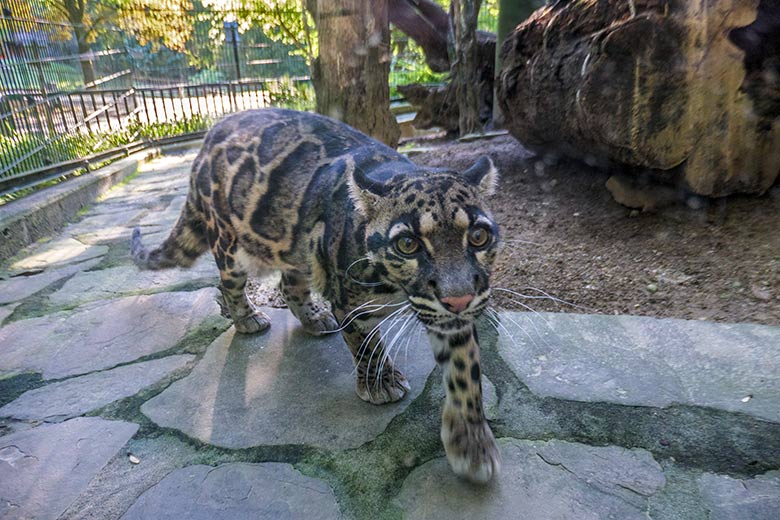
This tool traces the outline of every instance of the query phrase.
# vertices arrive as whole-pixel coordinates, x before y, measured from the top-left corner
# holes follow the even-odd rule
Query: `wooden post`
[[[391,146],[396,146],[401,132],[389,108],[389,67],[391,58],[387,0],[318,0],[315,19],[318,31],[319,55],[312,68],[318,112],[341,120]]]

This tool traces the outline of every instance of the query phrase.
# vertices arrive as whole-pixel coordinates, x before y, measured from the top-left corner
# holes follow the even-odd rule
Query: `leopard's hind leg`
[[[209,221],[208,228],[208,237],[220,274],[220,288],[225,305],[237,332],[248,334],[262,332],[270,326],[270,319],[264,312],[255,309],[247,297],[245,291],[247,280],[246,266],[242,266],[237,256],[238,248],[236,233],[229,224],[216,224]]]
[[[296,270],[282,271],[280,286],[282,293],[289,308],[299,321],[307,332],[314,335],[318,335],[338,329],[338,323],[333,315],[324,302],[313,300],[309,284],[309,277],[303,272]]]

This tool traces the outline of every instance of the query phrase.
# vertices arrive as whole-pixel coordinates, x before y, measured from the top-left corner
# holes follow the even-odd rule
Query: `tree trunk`
[[[437,86],[414,84],[397,86],[399,91],[409,103],[416,107],[417,113],[413,123],[415,128],[422,129],[437,127],[444,129],[449,133],[457,134],[459,130],[459,112],[457,100],[457,86],[455,82],[450,82],[445,85]],[[495,34],[482,31],[477,31],[478,47],[478,62],[477,79],[475,86],[478,92],[479,108],[479,125],[483,127],[490,123],[493,110],[494,60],[496,44]]]
[[[502,47],[503,64],[499,78],[498,98],[508,130],[525,145],[540,148],[555,148],[593,163],[603,159],[620,164],[624,171],[649,171],[689,192],[716,197],[737,193],[760,193],[768,189],[780,174],[780,49],[777,35],[780,28],[780,8],[774,0],[712,0],[704,3],[679,0],[605,0],[598,2],[560,2],[537,11],[511,34]]]
[[[479,82],[478,72],[479,68],[477,39],[476,35],[478,16],[481,0],[452,0],[451,6],[454,34],[455,57],[452,66],[452,80],[455,84],[456,90],[456,96],[459,112],[459,130],[461,136],[471,133],[481,129],[479,113],[480,107],[478,86]]]
[[[313,65],[313,78],[316,94],[317,112],[339,119],[389,145],[395,147],[400,136],[400,130],[389,108],[389,94],[390,36],[388,19],[387,0],[317,0],[316,21],[318,32],[319,56]]]
[[[86,7],[86,1],[82,0],[64,0],[63,5],[67,14],[67,18],[72,27],[75,34],[84,83],[87,88],[94,88],[95,76],[94,67],[90,55],[91,50],[87,40],[88,30],[84,22]]]
[[[449,17],[445,11],[437,4],[430,0],[388,0],[389,14],[389,21],[405,34],[413,39],[423,50],[428,65],[433,72],[445,72],[450,70],[450,61],[448,49]]]
[[[85,40],[84,35],[80,35],[79,32],[84,32],[76,30],[76,34],[78,50],[80,57],[80,62],[84,83],[87,88],[95,88],[94,83],[96,79],[94,67],[91,57],[91,50],[89,45]]]

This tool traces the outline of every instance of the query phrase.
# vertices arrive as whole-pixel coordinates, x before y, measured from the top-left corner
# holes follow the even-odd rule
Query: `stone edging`
[[[4,261],[16,255],[26,246],[61,229],[69,221],[85,206],[92,203],[103,193],[129,176],[137,172],[139,165],[163,154],[199,146],[203,139],[198,139],[166,146],[149,148],[131,155],[96,171],[42,190],[19,200],[0,207],[0,261]]]

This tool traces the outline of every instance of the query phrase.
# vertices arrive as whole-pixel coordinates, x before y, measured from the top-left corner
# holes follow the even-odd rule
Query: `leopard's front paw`
[[[409,392],[411,388],[406,378],[401,372],[394,368],[390,368],[385,370],[380,378],[372,380],[359,376],[356,385],[356,391],[358,395],[362,400],[375,404],[382,404],[399,401]]]
[[[445,410],[442,425],[441,436],[449,463],[454,473],[475,483],[488,483],[500,470],[500,455],[493,435],[487,422],[483,420],[473,424],[459,414]]]
[[[338,322],[326,305],[319,303],[312,303],[302,307],[301,312],[300,320],[303,327],[306,332],[313,335],[318,335],[339,330],[339,326]]]
[[[270,327],[270,318],[264,313],[259,311],[234,321],[236,331],[243,334],[253,334],[262,332]]]

